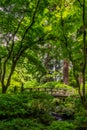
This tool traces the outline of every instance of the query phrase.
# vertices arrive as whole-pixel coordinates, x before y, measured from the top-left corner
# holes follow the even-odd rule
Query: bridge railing
[[[68,94],[66,87],[65,89],[55,88],[24,88],[23,86],[18,90],[22,92],[24,91],[35,92],[45,92],[52,95],[56,97],[61,96],[69,96],[70,94],[69,92]],[[15,93],[17,91],[17,87],[15,87],[14,90]],[[72,92],[71,91],[71,93],[72,93]]]

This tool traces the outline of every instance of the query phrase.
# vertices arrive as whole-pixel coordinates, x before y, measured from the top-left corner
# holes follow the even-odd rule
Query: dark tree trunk
[[[79,76],[79,83],[82,84],[83,84],[83,78],[81,73]]]
[[[87,62],[86,51],[86,45],[87,47],[86,42],[86,0],[83,0],[83,16],[82,14],[83,20],[83,57],[84,55],[83,60],[83,66],[82,70],[83,84],[82,88],[83,96],[83,100],[82,100],[85,107],[86,105],[86,96],[85,98],[86,94],[85,96],[86,92],[85,91],[86,87],[85,89],[86,77],[86,69],[87,65],[86,67]]]
[[[4,86],[2,86],[2,94],[5,94],[7,90],[8,89]]]

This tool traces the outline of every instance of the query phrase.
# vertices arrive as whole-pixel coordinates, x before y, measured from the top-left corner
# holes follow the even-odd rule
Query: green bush
[[[3,121],[0,121],[0,130],[44,130],[44,126],[41,124],[36,121],[38,120],[32,119],[24,119],[19,118],[11,120],[5,121],[7,120]]]
[[[40,87],[47,88],[55,88],[55,87],[57,83],[58,82],[53,82],[55,81],[51,82],[47,82],[41,85]]]
[[[28,117],[32,118],[30,117],[39,118],[37,117],[41,118],[39,117],[44,116],[44,114],[50,111],[52,105],[51,101],[52,102],[53,97],[43,93],[37,93],[33,92],[35,93],[20,93],[11,95],[9,94],[0,95],[0,118],[1,120],[5,119],[20,118],[30,118]],[[45,118],[44,119],[45,121]]]
[[[63,105],[63,108],[65,106],[66,110],[69,110],[66,112],[73,113],[74,113],[73,117],[74,115],[73,123],[76,128],[83,127],[87,127],[87,110],[85,109],[84,108],[81,101],[80,97],[78,97],[78,95],[75,97],[71,97],[73,96],[66,98],[65,105]]]
[[[27,88],[36,88],[34,87],[38,86],[38,82],[36,80],[33,80],[25,82],[24,87]]]
[[[87,129],[87,109],[84,109],[84,108],[81,102],[80,98],[76,98],[75,102],[74,106],[75,104],[75,109],[74,107],[75,111],[75,118],[74,123],[76,126],[77,127],[84,127],[84,125]],[[86,98],[87,98],[87,97],[86,96]]]
[[[65,121],[54,121],[54,123],[53,121],[51,125],[50,125],[48,130],[74,130],[74,127],[72,123]]]

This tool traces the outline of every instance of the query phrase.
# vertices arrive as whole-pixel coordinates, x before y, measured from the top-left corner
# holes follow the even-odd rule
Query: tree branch
[[[16,29],[13,35],[13,42],[14,40],[14,39],[19,29],[24,18],[24,15],[21,20],[20,20]]]
[[[25,31],[21,40],[21,44],[22,46],[23,40],[24,40],[27,33],[28,33],[29,29],[31,29],[32,26],[35,22],[35,18],[37,11],[40,1],[41,0],[38,0],[36,6],[35,10],[33,14],[32,19],[30,24]]]

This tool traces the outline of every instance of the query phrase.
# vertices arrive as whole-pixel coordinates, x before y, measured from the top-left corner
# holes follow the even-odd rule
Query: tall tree
[[[63,67],[63,83],[68,85],[69,81],[69,64],[67,60],[64,60]]]
[[[47,3],[43,1],[38,0],[34,1],[35,0],[31,1],[25,0],[20,1],[12,0],[14,1],[9,0],[8,3],[6,0],[2,0],[1,2],[0,0],[0,26],[1,24],[0,29],[0,78],[2,90],[2,93],[6,93],[7,90],[10,84],[11,78],[15,69],[16,66],[19,60],[28,49],[32,49],[33,45],[39,44],[43,44],[44,42],[43,40],[47,32],[40,23],[40,26],[39,24],[43,19],[44,9]]]
[[[85,93],[85,89],[86,73],[87,68],[86,64],[87,64],[86,58],[87,60],[86,47],[87,47],[86,42],[87,41],[86,36],[86,6],[86,2],[87,1],[83,0],[82,3],[79,1],[74,1],[70,2],[64,1],[64,3],[61,3],[60,10],[61,10],[60,13],[61,31],[62,29],[61,34],[62,37],[59,37],[63,45],[63,48],[67,49],[65,53],[67,54],[68,58],[72,63],[73,67],[73,73],[77,83],[78,90],[82,103],[85,106],[83,107],[87,107],[86,104]],[[83,80],[82,79],[83,83],[82,88],[81,90],[81,85],[79,81],[79,75],[82,74]],[[69,13],[68,12],[71,7],[71,14]],[[74,15],[77,14],[79,15]]]

